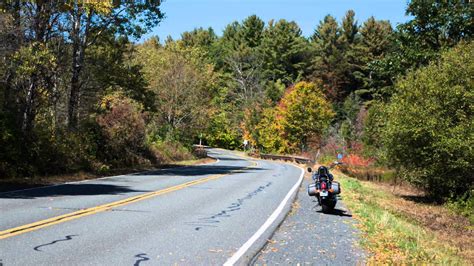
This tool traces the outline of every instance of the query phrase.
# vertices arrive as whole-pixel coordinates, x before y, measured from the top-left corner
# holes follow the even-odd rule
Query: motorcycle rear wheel
[[[322,208],[322,212],[324,213],[328,213],[332,212],[335,207],[336,203],[337,202],[323,202],[325,203],[321,203]]]
[[[330,205],[326,203],[322,203],[324,204],[321,204],[322,208],[322,212],[325,213],[329,213],[332,209]]]

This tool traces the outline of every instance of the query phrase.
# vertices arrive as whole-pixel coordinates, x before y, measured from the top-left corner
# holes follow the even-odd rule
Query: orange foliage
[[[362,157],[358,155],[354,154],[350,154],[345,157],[342,160],[343,163],[350,166],[359,166],[366,167],[372,164],[376,160],[372,159],[365,159]]]

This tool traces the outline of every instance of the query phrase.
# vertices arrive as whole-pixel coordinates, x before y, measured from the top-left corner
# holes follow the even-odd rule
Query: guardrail
[[[260,158],[263,159],[279,160],[295,162],[300,164],[304,164],[312,162],[311,161],[309,158],[305,157],[298,156],[284,155],[280,155],[264,154],[260,154]]]

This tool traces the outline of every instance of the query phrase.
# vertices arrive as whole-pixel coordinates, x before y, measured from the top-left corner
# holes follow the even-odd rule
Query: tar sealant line
[[[251,236],[249,240],[243,244],[235,254],[224,263],[224,266],[230,266],[235,264],[249,249],[263,234],[275,221],[282,212],[285,206],[293,194],[298,189],[301,184],[305,172],[301,167],[297,167],[301,169],[301,174],[298,180],[285,197],[280,204],[271,215],[265,222],[258,230],[255,234]]]

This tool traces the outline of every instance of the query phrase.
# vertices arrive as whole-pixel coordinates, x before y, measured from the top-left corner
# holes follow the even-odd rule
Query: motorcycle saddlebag
[[[309,184],[308,187],[308,195],[311,196],[316,196],[317,194],[316,184],[312,183],[314,184]]]
[[[341,192],[341,187],[339,183],[334,181],[333,180],[331,187],[334,191],[333,193],[336,194],[340,194]]]

